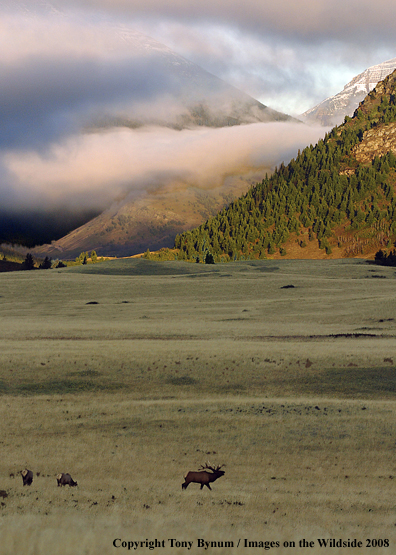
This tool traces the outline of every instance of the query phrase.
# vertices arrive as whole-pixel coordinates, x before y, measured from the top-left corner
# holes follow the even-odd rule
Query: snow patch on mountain
[[[326,99],[300,116],[305,121],[311,123],[319,123],[325,126],[330,126],[339,125],[344,120],[345,116],[352,116],[359,104],[370,91],[374,89],[376,85],[396,69],[396,57],[380,64],[370,67],[360,74],[354,77],[350,82],[345,85],[343,90],[337,94]]]

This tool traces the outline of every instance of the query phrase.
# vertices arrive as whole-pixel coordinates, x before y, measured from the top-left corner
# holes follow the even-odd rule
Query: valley
[[[108,553],[115,538],[131,539],[236,540],[240,538],[282,540],[315,539],[319,537],[394,538],[394,455],[396,298],[394,294],[396,276],[393,268],[375,266],[364,260],[299,261],[295,260],[250,261],[211,265],[124,259],[43,272],[3,273],[0,277],[0,379],[2,434],[1,488],[8,493],[0,505],[2,533],[1,553],[26,551],[33,540],[37,555],[45,554],[61,542],[64,555],[83,545],[87,554]],[[186,471],[195,470],[208,460],[213,464],[225,464],[225,475],[204,492],[192,483],[185,492],[180,488]],[[55,475],[67,471],[79,484],[74,488],[57,488]],[[23,488],[19,470],[26,467],[34,470],[33,485]],[[237,553],[237,547],[217,549],[219,553]],[[161,553],[186,553],[167,546]]]
[[[127,552],[173,555],[236,554],[348,555],[363,551],[375,555],[391,555],[396,543],[396,69],[393,4],[325,2],[320,3],[266,2],[145,2],[0,0],[1,41],[0,182],[0,555],[104,555]]]

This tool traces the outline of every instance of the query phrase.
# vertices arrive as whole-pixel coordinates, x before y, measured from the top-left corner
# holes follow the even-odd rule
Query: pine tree
[[[33,257],[31,253],[27,253],[23,264],[25,270],[30,270],[34,269],[34,262]]]
[[[47,255],[44,260],[39,266],[40,269],[51,269],[52,265],[52,260]]]

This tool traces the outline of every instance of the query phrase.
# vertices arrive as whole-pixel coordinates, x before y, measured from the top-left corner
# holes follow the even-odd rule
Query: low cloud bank
[[[165,128],[146,127],[135,130],[127,129],[112,129],[105,132],[75,135],[54,144],[44,152],[33,150],[17,150],[4,152],[0,157],[0,172],[3,178],[0,188],[0,200],[2,207],[12,211],[25,210],[29,208],[54,209],[58,207],[93,209],[105,208],[112,200],[168,186],[176,181],[204,189],[209,189],[220,185],[225,176],[250,168],[272,167],[295,156],[298,149],[317,142],[327,130],[293,123],[264,123],[216,129],[200,128],[177,131]]]

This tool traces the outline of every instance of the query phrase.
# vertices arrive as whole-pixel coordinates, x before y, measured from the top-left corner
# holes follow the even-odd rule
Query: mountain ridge
[[[119,126],[135,128],[146,125],[157,125],[180,129],[197,126],[218,127],[270,121],[297,121],[292,116],[275,110],[265,105],[241,90],[231,85],[197,65],[151,37],[125,27],[114,27],[115,34],[120,37],[122,41],[132,46],[135,52],[150,53],[160,57],[159,67],[167,70],[162,72],[174,80],[174,86],[178,93],[174,93],[176,102],[179,103],[179,111],[166,118],[161,114],[149,114],[133,115],[126,113],[118,117],[107,117],[107,121],[98,121],[98,127]]]
[[[209,251],[217,261],[252,258],[313,258],[372,257],[380,249],[393,248],[396,238],[396,70],[374,88],[359,105],[352,118],[347,116],[344,124],[335,128],[314,146],[307,147],[286,166],[282,164],[275,172],[200,227],[176,237],[175,244],[181,259],[203,259]]]
[[[310,123],[318,123],[325,126],[331,126],[339,125],[344,120],[345,116],[352,116],[359,103],[364,99],[366,95],[372,91],[379,82],[383,80],[396,69],[396,58],[394,58],[368,68],[356,76],[344,86],[343,90],[333,96],[329,97],[305,112],[300,116],[303,121]]]

